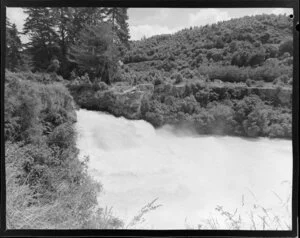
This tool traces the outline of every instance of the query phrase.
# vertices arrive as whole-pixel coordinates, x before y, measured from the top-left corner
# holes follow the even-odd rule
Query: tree
[[[14,71],[21,66],[21,53],[22,45],[21,41],[19,37],[19,33],[17,29],[15,24],[11,24],[7,18],[6,21],[6,66],[9,70]]]
[[[59,8],[53,8],[54,22],[54,23],[56,27],[56,33],[58,37],[58,44],[60,48],[59,61],[61,62],[60,73],[66,78],[69,74],[69,63],[67,59],[67,53],[70,43],[72,42],[73,18],[74,9],[67,7],[63,7]],[[53,61],[51,65],[53,66]]]
[[[108,22],[112,23],[113,39],[114,43],[118,45],[123,45],[128,48],[129,48],[129,37],[130,39],[129,30],[129,26],[127,22],[128,18],[127,11],[128,8],[107,8],[106,10],[106,14],[108,18]]]
[[[68,8],[68,11],[71,11],[72,19],[71,23],[68,27],[69,35],[69,40],[70,40],[72,44],[76,43],[79,37],[78,33],[87,25],[95,25],[102,24],[104,21],[106,14],[107,9],[105,8],[97,8],[86,7],[82,8]]]
[[[79,35],[78,42],[71,46],[70,56],[69,59],[74,62],[77,63],[81,70],[88,72],[92,79],[99,78],[106,83],[109,84],[113,76],[116,72],[117,64],[117,53],[112,43],[112,36],[111,25],[106,23],[102,23],[101,25],[93,26],[86,25],[80,32]]]
[[[30,41],[28,45],[29,51],[33,57],[32,58],[35,70],[45,70],[49,65],[53,56],[60,55],[60,48],[58,42],[58,35],[55,28],[56,27],[55,20],[55,15],[52,8],[45,7],[41,8],[26,8],[24,12],[28,15],[25,21],[24,28],[24,34],[29,34]]]
[[[90,8],[88,7],[84,8],[80,8],[62,7],[60,8],[54,8],[52,9],[55,20],[56,32],[58,36],[58,42],[60,49],[60,55],[59,59],[61,63],[60,72],[63,76],[68,77],[70,76],[69,73],[74,66],[68,61],[67,56],[70,45],[75,43],[78,39],[78,33],[84,28],[86,24],[91,25],[97,25],[102,23],[105,16],[104,12],[104,8]]]

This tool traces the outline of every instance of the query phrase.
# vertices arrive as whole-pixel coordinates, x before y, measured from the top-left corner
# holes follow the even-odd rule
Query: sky
[[[229,20],[233,18],[237,18],[245,16],[255,15],[264,13],[267,14],[285,14],[289,15],[294,13],[292,8],[128,8],[128,14],[129,20],[128,20],[130,32],[131,40],[138,40],[145,36],[146,37],[161,34],[167,34],[174,33],[184,28],[196,26],[203,26],[207,24],[212,24],[221,21]],[[7,15],[11,22],[16,24],[19,31],[22,31],[24,22],[26,18],[26,15],[21,8],[7,8]],[[27,42],[28,38],[25,36],[21,36],[22,42]]]

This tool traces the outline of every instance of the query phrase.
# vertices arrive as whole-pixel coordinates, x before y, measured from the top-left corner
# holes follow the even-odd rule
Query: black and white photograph
[[[5,65],[4,94],[4,133],[6,208],[6,228],[10,230],[84,229],[155,230],[232,230],[255,231],[292,231],[293,161],[293,90],[294,80],[294,8],[176,8],[156,7],[152,8],[98,7],[7,7],[5,27]]]

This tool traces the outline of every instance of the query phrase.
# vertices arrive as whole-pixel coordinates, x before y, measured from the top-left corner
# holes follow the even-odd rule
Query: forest
[[[7,226],[11,229],[53,228],[57,229],[76,228],[123,228],[125,223],[97,204],[97,193],[101,191],[101,184],[96,183],[87,173],[87,159],[83,161],[79,160],[74,125],[76,121],[76,107],[88,107],[81,102],[92,105],[89,109],[98,110],[106,110],[107,97],[93,97],[114,90],[116,86],[126,88],[141,85],[150,85],[154,88],[151,96],[141,102],[141,113],[137,119],[143,119],[158,127],[168,124],[194,128],[200,134],[210,134],[255,137],[292,138],[292,109],[291,96],[293,81],[293,54],[292,19],[285,15],[259,15],[226,21],[215,24],[184,29],[172,35],[159,35],[137,41],[130,41],[127,8],[28,8],[24,9],[27,15],[22,33],[7,19],[6,23],[5,122],[5,141],[7,200]],[[21,34],[28,36],[29,41],[23,44],[20,39]]]

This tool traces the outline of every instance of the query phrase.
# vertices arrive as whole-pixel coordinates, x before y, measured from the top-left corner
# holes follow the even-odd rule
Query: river
[[[168,126],[155,130],[150,123],[140,120],[128,120],[122,117],[118,118],[102,112],[94,112],[81,109],[77,112],[78,121],[76,125],[78,136],[77,145],[80,150],[80,156],[88,155],[90,159],[89,164],[89,172],[93,178],[103,183],[103,190],[98,199],[101,206],[113,207],[113,214],[121,218],[128,224],[143,206],[157,198],[156,204],[163,205],[144,215],[145,221],[128,228],[145,229],[195,229],[199,228],[214,229],[233,229],[215,208],[219,205],[232,213],[237,209],[237,214],[241,214],[242,221],[238,227],[245,229],[274,229],[269,223],[264,225],[259,215],[263,218],[267,214],[273,218],[279,216],[278,229],[288,229],[284,223],[290,224],[291,220],[289,195],[291,195],[292,167],[292,141],[266,138],[250,139],[235,137],[198,136],[191,131],[185,131],[174,133]],[[262,206],[268,211],[259,210]],[[254,228],[253,219],[256,224]]]

